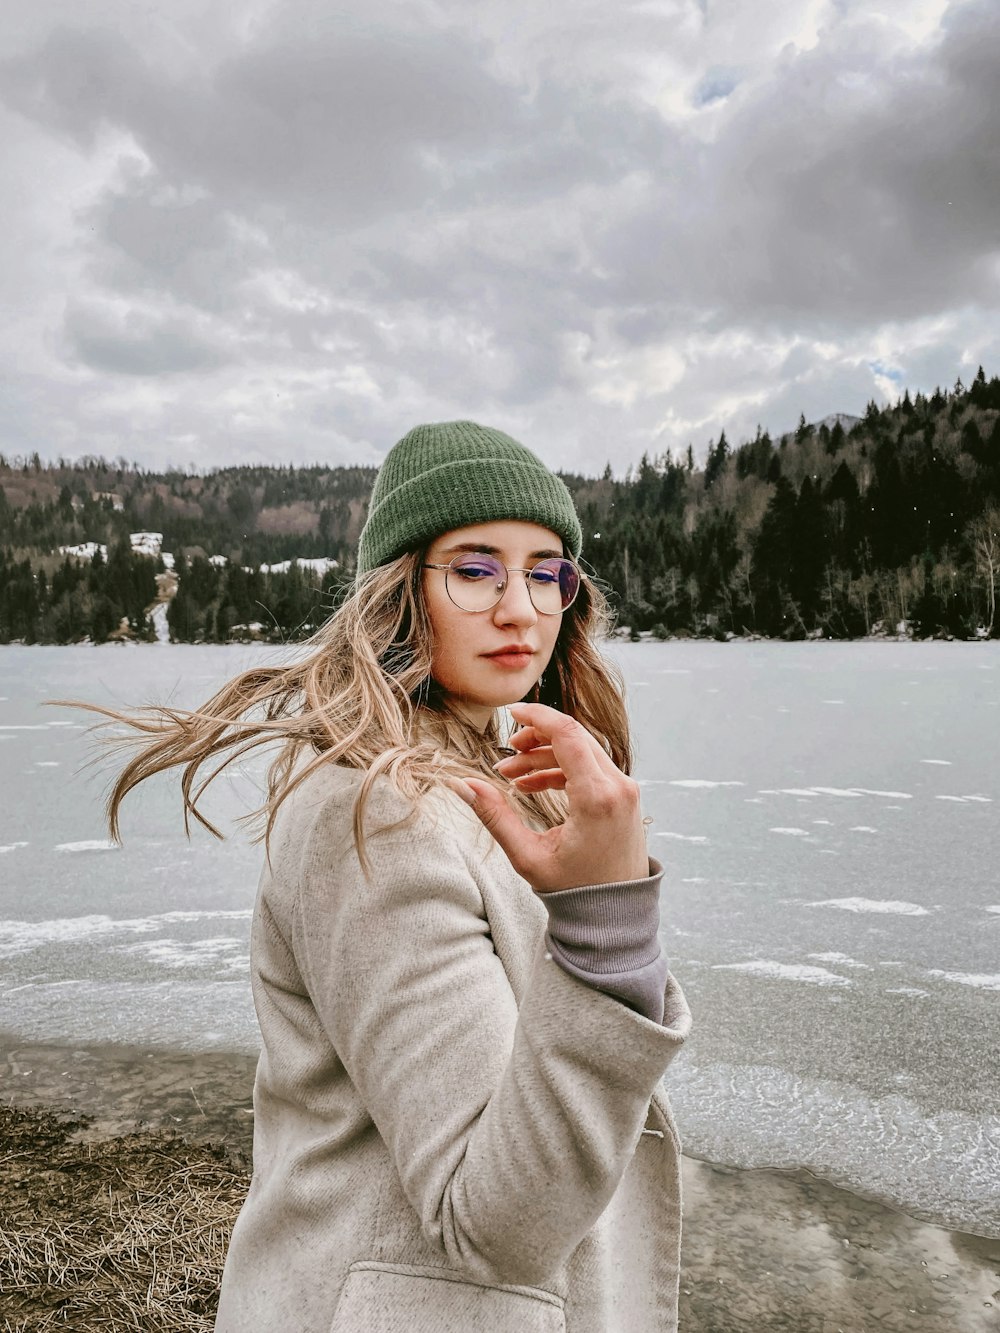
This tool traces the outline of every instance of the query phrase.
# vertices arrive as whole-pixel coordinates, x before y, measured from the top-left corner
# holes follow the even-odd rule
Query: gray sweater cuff
[[[553,959],[561,968],[586,984],[613,996],[656,1023],[662,1023],[669,964],[658,939],[659,915],[659,891],[663,868],[650,858],[648,877],[640,880],[578,887],[539,895],[549,914],[546,944]]]

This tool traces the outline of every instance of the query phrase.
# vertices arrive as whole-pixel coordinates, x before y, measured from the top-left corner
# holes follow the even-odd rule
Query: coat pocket
[[[483,1329],[493,1333],[565,1333],[564,1303],[560,1297],[538,1288],[510,1285],[486,1285],[473,1282],[448,1270],[409,1265],[364,1261],[352,1264],[338,1302],[329,1333],[475,1333]]]

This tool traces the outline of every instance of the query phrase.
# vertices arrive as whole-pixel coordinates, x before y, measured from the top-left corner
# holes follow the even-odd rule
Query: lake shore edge
[[[909,632],[882,632],[853,636],[832,635],[817,631],[795,636],[772,636],[756,633],[677,631],[662,636],[650,630],[640,630],[634,638],[628,625],[617,625],[603,642],[616,645],[642,643],[696,644],[801,643],[876,644],[899,643],[927,644],[935,642],[985,644],[1000,642],[1000,635],[984,632],[963,636],[939,631],[924,636]],[[246,647],[282,649],[304,648],[307,643],[306,639],[281,640],[262,637],[236,637],[221,641],[208,639],[174,640],[163,638],[144,638],[139,635],[122,633],[113,639],[97,642],[88,638],[40,643],[16,638],[0,644],[0,648],[77,648],[170,647],[221,648]]]
[[[0,1155],[0,1280],[0,1291],[13,1291],[9,1275],[18,1267],[7,1237],[17,1230],[8,1214],[13,1197],[38,1230],[36,1250],[55,1248],[70,1232],[66,1180],[92,1179],[86,1209],[106,1196],[107,1225],[120,1225],[124,1196],[135,1197],[151,1216],[178,1197],[181,1210],[164,1234],[204,1229],[210,1240],[178,1277],[174,1294],[161,1290],[165,1310],[187,1299],[177,1327],[211,1328],[210,1294],[250,1169],[254,1055],[106,1045],[62,1045],[26,1041],[0,1031],[0,1108],[10,1144]],[[762,1329],[804,1333],[866,1333],[877,1328],[919,1333],[979,1333],[995,1328],[1000,1302],[1000,1241],[933,1226],[823,1181],[804,1170],[740,1169],[684,1157],[684,1249],[681,1286],[682,1333],[737,1333]],[[20,1333],[39,1328],[67,1293],[38,1288],[36,1312],[12,1295],[0,1298],[0,1315]],[[120,1275],[105,1297],[140,1309],[149,1292],[127,1290]],[[77,1294],[73,1327],[83,1333],[90,1327],[81,1313],[90,1295]],[[147,1269],[140,1261],[130,1269],[138,1286],[147,1283]],[[155,1256],[148,1268],[162,1285],[167,1271]],[[103,1217],[87,1214],[87,1226],[101,1231]],[[124,1307],[115,1328],[144,1327],[129,1323]]]

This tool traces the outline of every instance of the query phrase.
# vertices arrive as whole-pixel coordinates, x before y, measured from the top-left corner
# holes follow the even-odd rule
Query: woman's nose
[[[530,597],[526,578],[523,573],[515,572],[508,575],[507,585],[501,598],[494,609],[494,621],[499,624],[534,624],[539,618]]]

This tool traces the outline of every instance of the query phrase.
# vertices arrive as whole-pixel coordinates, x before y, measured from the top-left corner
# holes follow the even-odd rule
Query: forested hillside
[[[1000,379],[979,371],[973,382],[880,409],[872,402],[861,420],[837,418],[773,440],[765,433],[734,447],[724,433],[710,445],[703,468],[692,455],[646,457],[623,478],[565,476],[584,521],[585,559],[612,590],[621,622],[634,633],[852,637],[881,632],[966,637],[1000,636],[995,603],[1000,574]],[[367,468],[228,468],[201,475],[146,472],[121,460],[48,463],[0,456],[0,642],[66,642],[113,637],[153,638],[152,605],[165,604],[171,638],[180,641],[224,641],[233,637],[302,638],[322,620],[353,573],[355,548],[375,471]],[[293,561],[322,558],[335,563],[322,575]],[[137,533],[162,534],[162,543],[134,540]]]

